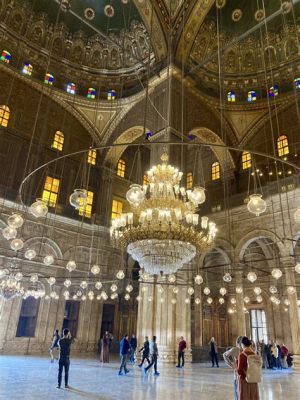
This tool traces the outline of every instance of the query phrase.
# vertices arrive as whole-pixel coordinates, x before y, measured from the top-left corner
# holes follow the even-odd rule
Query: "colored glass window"
[[[275,85],[269,88],[269,92],[268,93],[269,97],[274,97],[278,96],[279,92],[278,87],[279,86]]]
[[[234,102],[236,101],[236,97],[235,92],[231,91],[227,93],[227,101],[230,102]]]
[[[216,161],[212,165],[211,172],[212,176],[212,180],[216,180],[220,179],[220,163]]]
[[[193,176],[192,172],[188,172],[186,178],[186,187],[187,189],[191,189],[193,186]]]
[[[87,160],[89,164],[96,165],[96,160],[97,154],[96,150],[92,149],[90,151],[89,149],[88,156],[88,160]]]
[[[89,88],[88,90],[87,97],[88,99],[92,99],[92,100],[96,98],[96,90],[93,88]]]
[[[277,145],[278,153],[279,157],[284,156],[289,154],[289,148],[288,139],[286,135],[282,135],[278,137],[277,141]]]
[[[1,55],[0,60],[5,62],[5,63],[9,64],[9,63],[11,59],[11,55],[7,50],[3,50]]]
[[[120,217],[123,211],[123,203],[120,201],[113,199],[112,204],[112,210],[111,219],[114,219]]]
[[[300,89],[300,78],[296,78],[295,80],[294,78],[294,83],[295,89]]]
[[[248,92],[248,96],[247,98],[248,102],[252,102],[257,100],[256,92],[254,91],[250,91]]]
[[[76,85],[74,83],[70,82],[69,84],[68,82],[67,88],[67,92],[70,94],[74,95],[76,91]]]
[[[30,76],[31,76],[33,70],[33,66],[29,63],[24,63],[23,70],[22,69],[23,74]]]
[[[54,76],[52,74],[48,73],[45,75],[44,82],[44,83],[51,86],[53,84],[54,80]]]
[[[119,159],[117,167],[117,175],[123,178],[125,177],[125,173],[126,165],[124,160],[123,159]]]
[[[51,147],[54,149],[58,149],[56,150],[61,151],[63,150],[64,139],[64,135],[61,131],[57,131],[54,136],[54,139]]]
[[[7,128],[9,120],[10,116],[10,111],[9,107],[8,107],[4,105],[0,106],[0,125]]]
[[[252,164],[251,153],[246,151],[245,150],[242,154],[242,169],[245,170],[251,168]]]
[[[47,203],[49,207],[55,207],[57,202],[58,194],[59,190],[60,180],[52,177],[47,175],[42,196],[42,199]]]
[[[116,91],[111,89],[111,91],[110,89],[107,93],[107,100],[111,101],[116,99]]]

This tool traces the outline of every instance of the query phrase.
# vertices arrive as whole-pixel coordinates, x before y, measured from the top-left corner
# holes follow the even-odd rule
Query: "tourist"
[[[110,338],[109,333],[110,332],[106,331],[103,336],[101,340],[101,347],[100,358],[100,362],[105,363],[109,363],[109,354]]]
[[[277,369],[278,369],[282,370],[281,357],[281,346],[279,344],[275,344],[277,345],[278,353],[277,359],[276,362]]]
[[[184,353],[185,355],[185,350],[187,346],[183,336],[181,336],[180,341],[178,347],[178,362],[176,366],[177,368],[181,368],[184,367],[185,362]],[[182,359],[182,363],[181,365],[181,361]]]
[[[155,373],[156,376],[160,375],[158,371],[157,370],[157,363],[158,353],[158,349],[156,341],[156,336],[153,336],[153,338],[150,344],[150,351],[151,361],[149,365],[145,368],[144,369],[144,374],[146,375],[149,369],[154,365],[154,369]]]
[[[273,370],[277,369],[277,364],[278,352],[278,348],[276,342],[274,341],[271,346],[271,360],[272,358],[271,366]]]
[[[64,368],[65,376],[65,388],[69,388],[68,381],[69,376],[70,356],[70,350],[72,342],[71,335],[70,331],[67,328],[63,330],[63,335],[61,339],[59,341],[59,346],[60,352],[59,361],[58,380],[58,384],[57,388],[59,389],[61,386],[63,368]]]
[[[242,350],[241,345],[242,336],[238,336],[236,340],[236,345],[234,346],[230,349],[226,351],[223,355],[224,360],[227,365],[234,370],[234,400],[238,400],[238,377],[236,371],[238,358],[241,351]]]
[[[51,346],[49,350],[51,359],[51,363],[55,362],[54,361],[53,351],[55,348],[56,354],[57,352],[55,359],[58,360],[59,344],[58,345],[60,338],[59,331],[57,328],[54,332],[52,340],[52,342]]]
[[[209,353],[211,357],[212,363],[212,367],[214,367],[216,362],[216,364],[217,368],[219,368],[218,359],[218,350],[217,343],[215,341],[214,337],[212,337],[209,343],[210,347],[210,351]]]
[[[269,368],[269,354],[270,352],[269,347],[262,339],[261,346],[262,350],[261,351],[262,360],[263,364],[263,368],[265,369]]]
[[[142,359],[139,365],[137,366],[142,367],[143,364],[146,359],[148,363],[149,366],[150,362],[149,357],[150,349],[149,345],[150,346],[148,338],[148,336],[146,336],[145,339],[145,341],[142,348],[138,351],[141,352],[142,352]]]
[[[137,339],[135,335],[133,333],[132,336],[130,340],[130,363],[133,364],[134,364],[135,360],[135,354],[137,347]]]
[[[120,356],[121,360],[119,372],[119,375],[123,375],[122,370],[124,369],[125,376],[128,372],[129,374],[129,371],[126,366],[127,360],[127,355],[129,354],[130,350],[130,344],[128,338],[128,334],[125,334],[123,338],[121,339],[120,344]]]
[[[239,354],[238,359],[237,373],[238,375],[238,400],[259,400],[259,395],[258,382],[260,382],[261,376],[261,359],[259,355],[255,355],[252,348],[252,343],[247,337],[243,337],[241,341],[241,346],[243,351]],[[253,359],[254,363],[250,362],[250,356],[253,356],[252,361]],[[251,383],[249,378],[251,373]]]
[[[287,369],[288,367],[287,360],[289,352],[287,347],[286,347],[283,342],[281,345],[281,353],[282,367],[283,369]]]

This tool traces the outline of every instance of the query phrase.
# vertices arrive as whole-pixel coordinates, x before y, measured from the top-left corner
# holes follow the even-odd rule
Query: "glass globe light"
[[[46,216],[48,212],[48,207],[45,202],[41,199],[37,199],[29,208],[29,212],[35,217],[37,218],[41,218]]]
[[[17,281],[21,281],[23,278],[23,274],[20,272],[19,272],[15,274],[15,278]],[[7,271],[7,272],[9,271],[5,270],[3,271]]]
[[[259,303],[261,303],[263,300],[262,296],[260,295],[259,294],[256,298],[256,301]]]
[[[70,292],[67,290],[63,292],[63,296],[67,299],[70,297]]]
[[[223,296],[225,296],[227,292],[226,288],[222,287],[221,287],[219,291],[219,293]]]
[[[24,245],[24,241],[23,243],[22,239],[13,239],[10,244],[11,249],[15,251],[18,251],[22,249]]]
[[[29,260],[31,260],[35,258],[36,256],[36,251],[32,249],[28,249],[25,253],[25,258]]]
[[[288,306],[290,305],[290,300],[289,299],[285,299],[284,302],[285,305]]]
[[[96,296],[97,301],[98,300],[101,300],[101,295],[100,294]]]
[[[275,301],[275,304],[278,305],[281,303],[280,299],[277,298]]]
[[[139,294],[136,298],[136,299],[138,302],[142,300],[142,298]]]
[[[295,294],[296,292],[296,291],[295,287],[292,286],[288,286],[287,289],[287,293],[291,295]]]
[[[119,270],[116,275],[117,279],[121,280],[124,279],[125,275],[125,274],[123,270]]]
[[[188,298],[185,299],[185,304],[189,304],[190,303],[190,299]]]
[[[257,276],[255,272],[249,272],[247,276],[247,279],[252,283],[253,283],[257,280]]]
[[[74,271],[76,268],[76,262],[72,260],[68,261],[68,262],[66,266],[66,269],[70,272]]]
[[[201,299],[200,298],[196,298],[195,300],[195,304],[199,305],[201,303]]]
[[[73,193],[70,195],[69,199],[70,205],[74,207],[77,210],[81,208],[79,207],[85,207],[87,204],[87,191],[84,189],[75,189]]]
[[[9,217],[7,222],[9,226],[15,228],[19,228],[23,225],[24,221],[23,217],[18,213],[14,213]]]
[[[126,293],[124,297],[125,300],[128,301],[130,300],[130,294],[128,293]]]
[[[50,298],[52,299],[56,299],[57,293],[55,291],[51,291],[50,294]]]
[[[224,304],[225,303],[225,299],[222,297],[223,298],[219,298],[219,302],[220,304]]]
[[[16,238],[17,234],[17,230],[14,227],[8,226],[2,230],[2,234],[4,238],[8,240]]]
[[[199,186],[200,187],[195,187],[193,191],[192,192],[192,200],[194,204],[199,205],[204,203],[206,199],[205,190],[204,188]]]
[[[51,255],[46,255],[43,260],[43,263],[48,266],[53,264],[54,260],[54,257]]]
[[[178,287],[174,286],[173,289],[173,293],[176,294],[180,291],[179,290]]]
[[[147,291],[147,287],[143,286],[141,289],[142,292],[146,292]]]
[[[151,296],[149,296],[148,299],[149,302],[152,302],[153,301],[153,297]]]
[[[81,290],[77,290],[76,293],[77,298],[78,297],[82,296],[82,294],[83,294]]]
[[[130,205],[134,207],[138,207],[140,203],[144,200],[145,196],[145,194],[141,185],[136,184],[132,184],[126,194],[126,198]]]
[[[294,215],[294,219],[296,223],[300,223],[300,207],[298,207],[295,212]]]
[[[230,272],[229,274],[228,272],[224,274],[223,279],[224,281],[228,283],[232,281],[232,276],[231,278]]]
[[[130,293],[131,292],[133,291],[133,286],[130,284],[129,283],[126,287],[126,291]]]
[[[88,285],[86,281],[82,281],[80,285],[80,286],[82,289],[86,289]]]
[[[235,305],[236,303],[236,299],[235,298],[231,298],[230,300],[231,304]]]
[[[201,275],[196,275],[194,281],[195,279],[195,283],[198,285],[201,285],[203,283],[203,279]]]
[[[189,287],[187,291],[189,295],[193,295],[194,294],[194,290],[193,287]]]
[[[295,272],[299,274],[300,274],[300,263],[297,263],[295,266]]]
[[[276,303],[276,298],[277,300],[276,296],[273,295],[271,296],[270,297],[271,302]]]
[[[92,274],[95,275],[99,274],[100,272],[100,267],[97,265],[93,265],[91,269]]]
[[[30,282],[34,283],[38,282],[39,276],[38,278],[38,274],[32,274],[30,278]]]
[[[49,277],[47,280],[50,286],[53,286],[51,285],[55,284],[56,280],[55,277]]]
[[[281,278],[282,276],[282,271],[278,268],[274,268],[271,273],[274,278],[277,279]]]
[[[72,283],[70,279],[66,279],[64,282],[64,286],[68,288],[70,287]]]
[[[209,295],[210,293],[210,289],[207,287],[205,287],[203,291],[205,295]]]
[[[94,297],[94,292],[92,290],[88,292],[88,296],[89,298]]]
[[[116,300],[114,299],[118,298],[118,294],[114,292],[114,294],[113,292],[110,297],[112,300]]]
[[[259,287],[255,287],[253,290],[256,295],[260,295],[262,293],[262,289]]]
[[[284,308],[284,311],[287,312],[288,312],[288,308]]]
[[[228,308],[228,312],[229,314],[233,314],[234,312],[235,311],[231,308]]]
[[[45,297],[45,300],[49,300],[50,298],[49,294],[48,296],[47,294]]]
[[[269,292],[273,294],[277,293],[277,288],[274,286],[270,286],[269,291],[271,291]]]
[[[149,279],[149,274],[145,271],[143,271],[140,276],[141,276],[142,280],[144,280],[145,281]]]
[[[108,296],[106,292],[104,291],[103,290],[100,294],[102,299],[106,301],[108,298]]]
[[[112,284],[110,289],[111,289],[112,292],[116,292],[118,289],[117,285],[116,284]]]
[[[95,287],[98,291],[99,290],[102,288],[102,283],[99,281],[95,283]]]
[[[235,288],[237,294],[242,294],[243,292],[243,288],[241,286],[237,286],[236,289]]]
[[[250,298],[247,296],[244,297],[244,301],[247,305],[250,301]]]
[[[260,194],[251,194],[250,197],[249,201],[247,205],[247,208],[249,212],[258,216],[262,213],[265,212],[267,207],[264,199],[262,199],[262,195]]]
[[[211,297],[208,297],[207,299],[207,303],[210,304],[212,304],[213,300]]]
[[[81,298],[82,301],[86,301],[87,298],[86,295],[83,295]]]
[[[174,297],[173,299],[172,297],[171,302],[174,306],[175,305],[177,301]]]
[[[168,277],[168,281],[171,283],[175,283],[176,279],[176,276],[174,274],[170,274]]]

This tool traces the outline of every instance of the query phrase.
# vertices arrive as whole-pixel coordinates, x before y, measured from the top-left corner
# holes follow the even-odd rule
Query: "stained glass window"
[[[44,83],[51,86],[53,84],[54,80],[54,76],[52,74],[48,73],[45,75],[44,82]]]
[[[47,175],[42,196],[42,200],[43,200],[47,203],[49,207],[55,207],[57,202],[58,194],[59,190],[60,180]]]
[[[116,91],[112,89],[108,91],[107,94],[107,100],[111,101],[116,99]]]
[[[81,206],[79,209],[79,215],[82,216],[89,218],[91,217],[92,213],[93,201],[94,193],[91,191],[87,191],[87,201],[86,205]]]
[[[294,83],[295,89],[300,89],[300,78],[296,78],[295,80],[294,78]]]
[[[23,70],[22,69],[23,74],[30,76],[31,76],[33,70],[33,66],[29,63],[25,62],[27,63],[24,63]]]
[[[236,100],[236,96],[234,91],[231,91],[227,93],[227,101],[230,102],[235,102]]]
[[[1,55],[0,60],[5,62],[5,63],[9,64],[9,63],[11,59],[11,55],[7,50],[3,50]]]
[[[76,91],[76,85],[74,83],[70,82],[69,84],[68,82],[67,88],[67,92],[70,94],[74,95]]]
[[[246,151],[245,150],[242,154],[242,169],[245,170],[251,168],[252,164],[251,153]]]
[[[220,163],[216,161],[212,165],[211,172],[212,176],[212,180],[216,180],[220,179]]]
[[[275,85],[269,88],[269,92],[268,93],[269,97],[274,97],[278,96],[279,92],[278,87],[279,86]]]
[[[0,107],[0,125],[4,127],[7,127],[8,125],[10,114],[10,110],[8,106],[3,105],[1,106]]]
[[[279,157],[284,156],[289,154],[289,148],[288,139],[286,135],[282,135],[278,137],[277,141],[277,145],[278,153]]]
[[[123,211],[123,203],[121,201],[114,199],[113,198],[112,205],[112,210],[111,219],[114,219],[120,217]]]
[[[187,189],[191,189],[193,186],[193,176],[192,172],[188,172],[186,178],[186,187]]]
[[[247,98],[248,102],[253,102],[257,100],[256,92],[254,91],[250,91],[248,92],[248,96]]]
[[[123,178],[125,177],[125,173],[126,165],[124,160],[123,159],[119,159],[117,167],[117,175]]]
[[[97,154],[96,150],[92,149],[91,148],[88,152],[88,160],[87,160],[89,164],[96,165],[96,160]]]
[[[92,88],[89,88],[88,90],[87,97],[88,99],[92,99],[92,100],[96,98],[96,89]]]
[[[61,131],[57,131],[55,134],[53,142],[51,147],[54,149],[57,149],[58,151],[62,151],[64,142],[64,135]]]

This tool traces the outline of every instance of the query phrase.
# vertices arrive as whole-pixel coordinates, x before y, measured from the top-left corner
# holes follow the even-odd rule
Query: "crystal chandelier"
[[[24,293],[24,290],[21,284],[20,280],[19,280],[12,274],[10,274],[1,279],[0,284],[0,297],[2,297],[6,300],[9,300],[14,298]]]
[[[197,252],[203,252],[212,246],[216,232],[216,225],[203,215],[199,224],[199,214],[196,213],[197,207],[205,201],[204,188],[197,187],[192,190],[187,190],[179,184],[183,174],[176,168],[167,164],[168,156],[165,152],[161,157],[162,163],[151,168],[147,173],[150,185],[131,185],[126,197],[133,211],[112,220],[111,237],[115,245],[126,248],[128,253],[133,257],[148,274],[172,274],[194,258]]]

